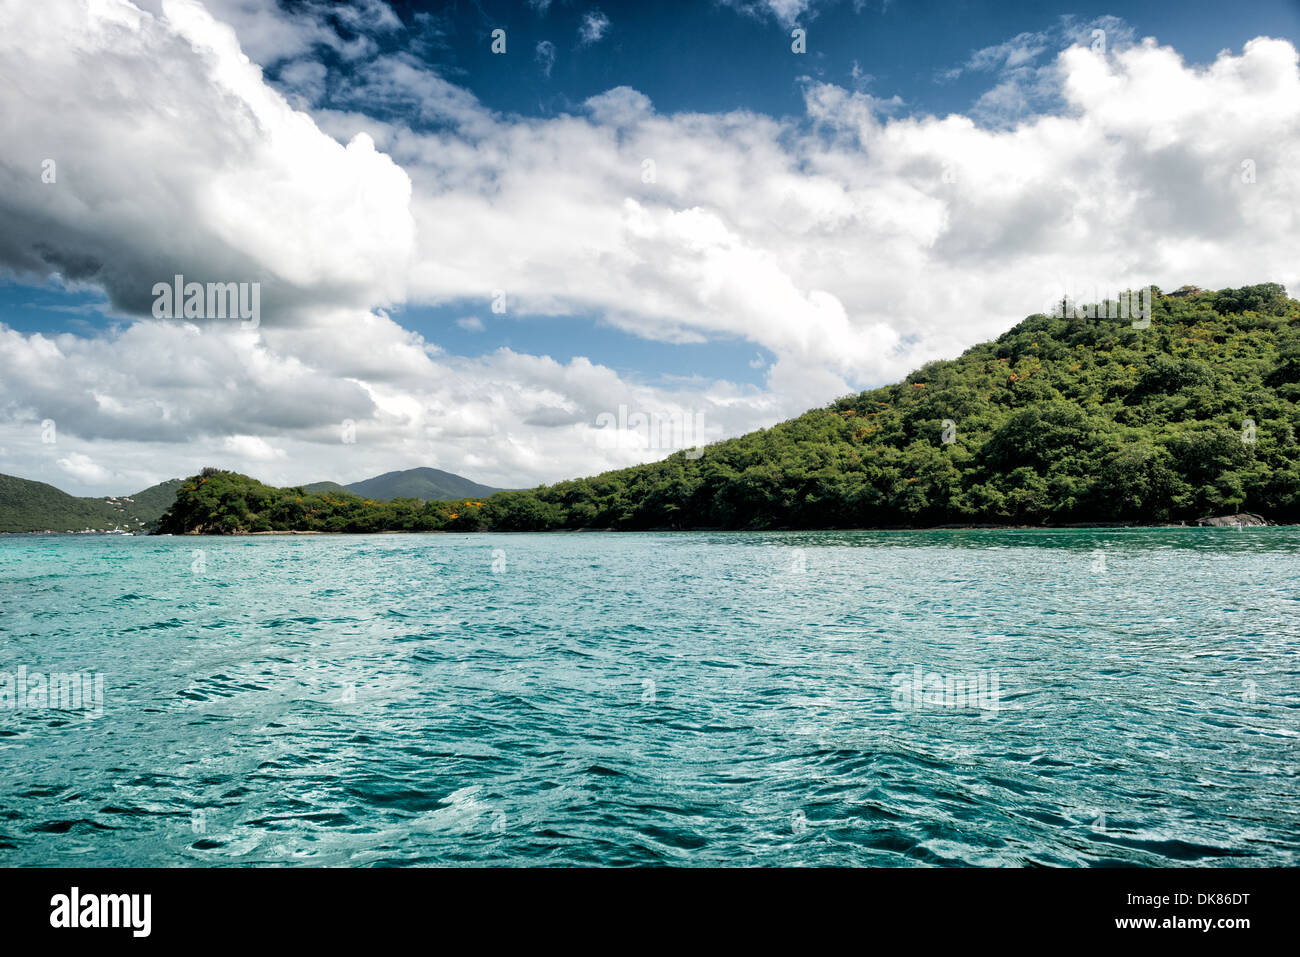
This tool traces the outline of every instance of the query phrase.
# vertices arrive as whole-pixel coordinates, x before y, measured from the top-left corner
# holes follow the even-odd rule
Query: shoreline
[[[856,526],[805,528],[792,527],[760,529],[695,528],[689,529],[657,528],[633,529],[597,528],[527,530],[386,530],[370,532],[344,531],[296,530],[220,533],[189,532],[158,535],[118,537],[185,537],[225,538],[266,536],[411,535],[463,535],[496,534],[515,535],[538,534],[679,534],[720,533],[736,534],[882,532],[993,531],[1131,530],[1138,529],[1217,529],[1238,530],[1238,524],[1146,523],[1077,523],[1066,525],[1019,525],[981,524],[925,526]],[[1297,528],[1300,524],[1270,522],[1265,524],[1243,523],[1239,528]],[[8,533],[13,534],[43,534],[39,533]]]
[[[648,533],[735,533],[844,532],[891,532],[990,530],[1056,530],[1160,528],[1224,528],[1295,527],[1286,523],[1273,522],[1255,513],[1238,513],[1224,516],[1207,516],[1191,522],[1142,523],[1138,522],[1085,522],[1054,525],[1034,525],[1003,523],[963,523],[921,526],[844,526],[805,528],[791,527],[727,529],[723,527],[618,529],[610,527],[600,528],[569,528],[526,530],[489,529],[459,530],[415,530],[389,529],[367,532],[296,530],[221,533],[185,532],[173,536],[240,537],[275,535],[348,535],[418,534],[554,534],[605,533],[621,534]]]
[[[525,530],[509,529],[420,530],[416,529],[386,529],[373,531],[281,530],[240,531],[224,533],[192,532],[170,533],[126,533],[106,531],[56,531],[0,532],[0,536],[93,536],[126,538],[199,537],[222,538],[270,536],[396,535],[555,534],[737,533],[896,532],[999,530],[1048,531],[1077,530],[1115,530],[1177,528],[1195,529],[1212,528],[1300,528],[1300,523],[1274,522],[1251,514],[1252,521],[1241,522],[1233,521],[1237,516],[1220,516],[1189,522],[1146,523],[1132,522],[1092,522],[1045,525],[998,523],[979,523],[924,525],[743,528],[705,527],[685,529],[658,527],[635,529],[600,528],[592,527]]]

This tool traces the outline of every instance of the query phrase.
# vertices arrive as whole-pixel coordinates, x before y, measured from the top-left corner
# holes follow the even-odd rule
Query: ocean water
[[[0,865],[546,865],[930,866],[1295,865],[1300,841],[1300,658],[1300,529],[1137,529],[890,532],[296,536],[233,538],[0,536]],[[82,701],[34,692],[34,675],[85,675]]]

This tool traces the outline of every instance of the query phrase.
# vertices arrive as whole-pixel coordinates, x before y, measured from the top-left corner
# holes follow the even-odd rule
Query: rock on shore
[[[1248,513],[1241,513],[1232,515],[1198,518],[1193,524],[1197,526],[1210,526],[1214,527],[1239,525],[1246,526],[1265,526],[1273,524],[1258,514]]]

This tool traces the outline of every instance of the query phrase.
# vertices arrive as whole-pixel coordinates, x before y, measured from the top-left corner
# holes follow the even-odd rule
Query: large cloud
[[[23,335],[0,326],[0,361],[7,372],[0,390],[0,451],[7,470],[77,490],[131,490],[214,463],[241,469],[270,482],[292,484],[330,478],[349,482],[401,466],[431,463],[496,485],[515,486],[663,457],[669,452],[742,431],[780,413],[772,399],[721,383],[683,382],[670,389],[623,380],[613,371],[580,358],[565,363],[502,349],[478,358],[446,356],[382,316],[354,314],[359,338],[329,341],[304,330],[245,331],[186,323],[139,322],[101,337]],[[601,415],[617,420],[640,412],[660,416],[662,429],[632,428],[616,435],[603,426]]]
[[[1287,41],[1260,39],[1202,69],[1187,66],[1174,50],[1146,41],[1108,53],[1072,44],[1050,66],[1064,109],[994,129],[962,116],[889,118],[880,101],[836,86],[807,82],[805,119],[780,121],[744,113],[658,116],[645,96],[622,87],[590,100],[582,114],[551,119],[500,117],[461,105],[466,122],[426,133],[348,113],[320,114],[321,122],[341,136],[364,128],[412,174],[420,235],[411,293],[434,302],[507,291],[512,309],[525,312],[596,311],[631,332],[671,340],[743,336],[777,354],[785,393],[801,376],[816,380],[818,397],[884,379],[993,334],[1071,288],[1112,291],[1145,283],[1295,281],[1299,239],[1293,223],[1300,184],[1287,157],[1300,145],[1300,93],[1295,50]],[[382,59],[361,74],[392,98],[396,93],[394,68]]]
[[[614,88],[569,114],[547,119],[498,115],[408,53],[378,54],[362,33],[342,48],[317,16],[291,19],[248,0],[220,0],[213,8],[256,42],[251,45],[193,3],[164,0],[150,13],[119,0],[63,0],[37,19],[0,0],[0,52],[14,81],[0,84],[0,263],[21,274],[98,284],[107,290],[124,323],[92,338],[0,332],[2,470],[117,491],[213,462],[235,465],[277,482],[354,477],[405,465],[436,464],[494,484],[525,485],[664,455],[635,438],[611,449],[597,439],[596,416],[619,408],[703,416],[710,438],[765,424],[994,335],[1068,290],[1278,281],[1296,285],[1300,72],[1290,43],[1261,38],[1201,69],[1150,40],[1101,52],[1076,43],[1019,83],[1052,88],[1053,111],[989,125],[967,117],[896,116],[898,103],[807,80],[804,117],[778,119],[747,113],[662,115],[636,90]],[[392,302],[458,304],[480,313],[499,289],[513,315],[595,314],[635,335],[680,342],[745,339],[775,355],[764,390],[706,381],[644,383],[580,359],[565,363],[503,350],[477,358],[452,356],[397,324],[382,309]],[[261,329],[140,321],[153,283],[178,271],[196,279],[258,279],[266,285]],[[269,87],[239,45],[278,65],[282,93]],[[312,52],[323,44],[352,65],[330,77]],[[1008,51],[971,60],[1023,70],[1025,58]],[[57,420],[58,445],[41,444],[40,421]],[[57,184],[40,182],[43,158],[59,161]],[[409,121],[378,120],[366,112],[374,104]],[[356,422],[356,443],[341,442],[342,422]],[[309,113],[292,108],[329,90]],[[375,31],[401,29],[379,16]]]
[[[235,33],[193,2],[166,0],[161,19],[120,0],[49,3],[33,17],[15,0],[0,5],[0,52],[7,74],[22,82],[0,84],[0,215],[6,227],[0,235],[0,262],[23,275],[48,274],[102,285],[120,310],[148,314],[154,284],[182,273],[188,281],[261,282],[263,313],[281,322],[310,320],[312,306],[341,302],[364,306],[403,299],[414,236],[408,177],[362,133],[342,147],[263,82],[261,70],[241,53]],[[41,179],[45,159],[54,160],[55,183]]]

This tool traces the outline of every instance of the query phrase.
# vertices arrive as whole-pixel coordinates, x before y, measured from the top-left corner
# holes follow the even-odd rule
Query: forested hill
[[[129,496],[74,497],[46,483],[0,474],[0,533],[52,531],[114,530],[141,531],[150,528],[174,501],[182,480],[172,479]]]
[[[695,459],[680,451],[659,462],[475,501],[376,503],[348,495],[304,496],[301,490],[273,490],[233,473],[217,473],[226,497],[196,491],[198,478],[189,480],[163,523],[163,531],[288,529],[353,530],[403,529],[698,528],[793,528],[918,526],[961,523],[1063,524],[1089,522],[1166,522],[1251,510],[1281,523],[1300,521],[1300,305],[1275,283],[1215,292],[1188,288],[1152,296],[1151,324],[1104,318],[1031,316],[995,341],[971,348],[956,360],[929,363],[902,382],[854,395],[775,426],[709,446]]]

